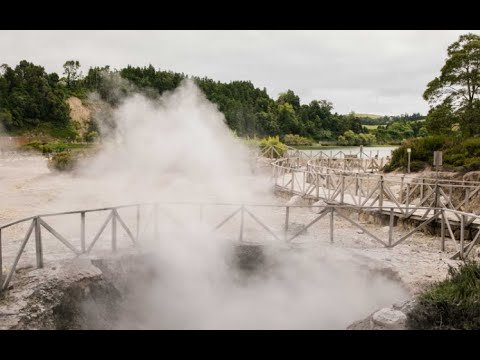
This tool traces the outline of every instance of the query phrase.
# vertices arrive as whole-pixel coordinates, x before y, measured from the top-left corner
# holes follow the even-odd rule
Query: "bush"
[[[412,172],[416,172],[421,171],[425,169],[427,164],[425,162],[419,161],[411,161],[410,167],[410,171]]]
[[[475,262],[468,262],[455,269],[450,266],[449,273],[449,278],[441,282],[435,284],[427,291],[419,296],[416,304],[412,310],[407,316],[407,326],[412,329],[480,329],[480,264]]]
[[[277,152],[273,151],[273,157],[276,158],[282,157],[285,152],[286,152],[287,148],[285,144],[280,141],[278,136],[273,137],[264,138],[260,141],[259,145],[261,150],[263,151],[270,148],[274,148]],[[268,151],[263,155],[267,157],[268,157],[272,156],[272,152]]]
[[[85,136],[85,140],[88,142],[94,142],[98,137],[98,133],[95,131],[89,131]]]
[[[480,138],[476,137],[478,138],[470,138],[466,140],[462,144],[464,149],[466,150],[468,157],[480,157]]]
[[[429,165],[433,165],[433,155],[434,151],[442,150],[444,152],[443,157],[443,166],[446,168],[456,167],[469,164],[469,161],[476,162],[476,153],[480,154],[480,142],[476,139],[468,139],[462,142],[461,140],[441,135],[436,135],[420,138],[416,138],[404,141],[401,146],[393,151],[390,163],[385,166],[384,170],[388,172],[397,169],[406,169],[408,162],[407,148],[411,148],[411,170],[413,170],[412,166],[414,162],[417,162],[416,166],[420,169],[420,162],[424,163],[422,169]]]
[[[52,156],[53,157],[49,160],[48,165],[50,169],[54,169],[60,171],[72,171],[75,167],[77,160],[71,153],[71,152],[64,151],[56,154]]]
[[[366,134],[362,133],[360,134],[356,134],[351,130],[347,130],[343,135],[339,136],[338,141],[338,145],[358,146],[361,145],[370,145],[376,142],[376,138],[375,135],[371,134]]]
[[[284,143],[291,146],[312,146],[314,142],[313,140],[296,134],[288,134],[284,136]]]

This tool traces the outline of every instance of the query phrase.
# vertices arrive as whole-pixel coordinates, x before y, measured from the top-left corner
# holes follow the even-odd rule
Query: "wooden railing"
[[[284,158],[276,160],[272,163],[275,186],[299,195],[315,199],[322,199],[333,203],[357,205],[361,206],[366,205],[383,207],[385,202],[389,206],[395,206],[408,217],[414,213],[416,207],[436,207],[462,211],[472,213],[477,210],[476,201],[480,201],[480,182],[441,179],[423,178],[401,175],[393,176],[340,171],[337,169],[313,165],[309,162],[303,167],[301,158]]]
[[[161,224],[159,214],[163,211],[164,215],[170,216],[165,209],[169,206],[188,206],[195,209],[200,223],[205,223],[204,211],[208,207],[214,207],[218,210],[226,206],[235,209],[226,215],[224,210],[220,211],[222,220],[207,225],[212,231],[216,231],[235,218],[240,217],[238,241],[244,241],[245,221],[246,216],[252,219],[258,228],[266,232],[274,241],[289,243],[323,218],[327,217],[329,222],[329,238],[332,243],[335,237],[335,215],[360,229],[378,244],[388,248],[395,247],[409,238],[416,232],[432,223],[440,228],[440,249],[445,252],[445,243],[448,238],[454,243],[456,251],[451,258],[466,259],[480,238],[480,229],[470,229],[473,223],[480,224],[480,219],[478,215],[445,208],[416,208],[432,215],[423,219],[413,230],[395,237],[395,225],[394,218],[399,207],[385,207],[361,205],[299,205],[293,206],[261,204],[215,203],[148,203],[47,214],[29,217],[0,226],[0,291],[8,288],[24,250],[33,235],[35,244],[36,266],[41,269],[44,265],[44,243],[41,231],[47,231],[76,256],[91,253],[105,229],[110,225],[110,248],[112,252],[117,251],[118,225],[122,228],[135,247],[139,247],[141,239],[145,236],[143,231],[149,225],[153,226],[152,238],[157,240],[162,236],[158,228]],[[28,225],[9,270],[3,275],[2,235],[9,227],[22,224]],[[358,221],[351,218],[348,213],[365,213],[365,211],[386,212],[390,215],[388,235],[383,234],[375,234]],[[49,217],[76,215],[80,230],[80,246],[75,246],[73,237],[64,236],[47,221]],[[296,208],[307,208],[315,210],[316,215],[300,228],[293,232],[289,231],[291,210]],[[106,218],[89,242],[86,237],[85,228],[91,213],[107,213]],[[258,213],[260,208],[267,209],[269,214],[275,213],[271,209],[278,209],[274,226],[268,226]],[[129,226],[119,213],[119,209],[132,208],[136,213],[134,226]],[[454,220],[457,216],[460,220],[460,230],[458,236],[453,232]],[[183,221],[189,224],[193,221],[190,214],[180,221],[173,219],[176,223]],[[465,234],[467,230],[472,232],[471,241],[467,241]],[[404,207],[399,209],[405,214],[407,209]],[[8,246],[12,246],[17,242],[10,242]],[[283,224],[279,232],[278,224]],[[146,216],[147,209],[150,216]]]

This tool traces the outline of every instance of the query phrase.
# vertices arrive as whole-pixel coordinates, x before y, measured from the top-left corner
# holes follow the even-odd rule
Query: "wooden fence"
[[[123,229],[133,245],[139,247],[143,232],[148,224],[153,225],[153,235],[154,240],[159,240],[160,209],[173,205],[188,206],[197,209],[198,218],[200,222],[204,221],[204,210],[208,207],[217,207],[226,206],[233,207],[234,211],[226,214],[222,211],[223,216],[222,220],[208,225],[213,231],[217,231],[235,218],[240,217],[238,241],[244,241],[244,222],[247,217],[251,218],[257,226],[271,236],[274,241],[289,243],[326,216],[329,222],[329,234],[330,242],[334,242],[335,234],[335,215],[347,221],[361,230],[380,245],[389,248],[394,247],[408,239],[416,232],[424,228],[434,221],[440,228],[440,249],[445,252],[445,243],[448,238],[455,244],[456,252],[451,258],[466,259],[480,238],[480,231],[477,230],[471,241],[466,241],[465,232],[469,225],[475,222],[480,222],[480,217],[473,214],[445,208],[425,208],[417,207],[417,210],[432,211],[432,215],[422,220],[414,229],[399,237],[394,236],[395,227],[394,216],[398,208],[391,207],[339,205],[300,205],[294,206],[255,204],[217,203],[149,203],[85,210],[39,215],[23,219],[0,226],[0,291],[8,289],[11,280],[26,246],[33,236],[35,244],[36,266],[41,269],[44,265],[44,257],[42,231],[47,231],[76,256],[90,253],[98,242],[101,235],[106,232],[106,227],[110,225],[110,248],[112,252],[117,251],[118,229],[119,225]],[[3,275],[2,234],[8,228],[20,224],[29,225],[19,245],[19,248],[9,270]],[[374,234],[358,221],[351,218],[345,210],[359,214],[368,211],[388,211],[390,218],[388,235],[384,237]],[[80,228],[80,246],[76,247],[72,238],[63,235],[48,222],[48,217],[73,215],[78,216],[78,224]],[[307,208],[316,210],[316,216],[293,232],[289,231],[291,208]],[[85,233],[87,214],[101,212],[108,214],[96,233],[91,239],[87,239]],[[266,224],[260,217],[258,213],[258,208],[277,209],[283,209],[284,213],[277,213],[281,218],[277,219],[273,227]],[[118,209],[129,208],[136,211],[135,224],[128,226],[120,214]],[[453,217],[459,217],[461,222],[460,232],[456,237],[452,227],[452,221]],[[189,217],[179,221],[191,222],[193,218]],[[283,224],[281,231],[275,230],[278,224]],[[145,216],[148,207],[150,216]]]

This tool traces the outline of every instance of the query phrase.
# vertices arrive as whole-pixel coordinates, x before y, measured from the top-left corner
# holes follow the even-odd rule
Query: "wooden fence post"
[[[291,191],[293,194],[294,190],[294,186],[295,176],[295,172],[293,169],[291,172],[292,176],[291,187]]]
[[[441,251],[445,251],[445,214],[445,210],[443,209],[441,209],[441,247]]]
[[[330,218],[330,243],[333,243],[334,241],[334,207],[331,207]]]
[[[400,194],[400,202],[402,205],[403,201],[403,196],[404,180],[405,176],[403,175],[401,178]]]
[[[85,239],[85,211],[81,212],[81,252],[84,253],[86,252]]]
[[[41,229],[41,225],[39,219],[39,217],[35,217],[35,238],[36,254],[36,258],[37,268],[43,268],[43,250],[42,246]]]
[[[358,196],[359,186],[359,182],[358,173],[356,173],[355,176],[355,196]]]
[[[390,211],[389,228],[389,232],[388,247],[391,248],[393,240],[393,235],[394,217],[394,211],[393,206],[391,209],[390,207]]]
[[[113,209],[112,212],[111,226],[112,236],[112,252],[116,252],[117,248],[117,226],[116,228],[117,214],[116,209]]]
[[[341,175],[341,192],[340,203],[343,204],[344,202],[345,185],[345,175]]]
[[[380,176],[380,188],[379,199],[379,203],[380,211],[383,211],[383,204],[384,186],[384,180],[383,176],[384,175]]]

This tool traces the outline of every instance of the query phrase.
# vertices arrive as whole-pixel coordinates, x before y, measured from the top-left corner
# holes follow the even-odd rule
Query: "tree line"
[[[225,83],[204,77],[191,77],[182,73],[156,69],[151,65],[143,67],[128,66],[120,69],[112,69],[108,66],[89,68],[86,74],[82,74],[80,63],[75,60],[66,61],[62,76],[56,73],[47,73],[42,66],[23,60],[13,68],[5,64],[0,67],[0,121],[9,132],[16,132],[37,127],[40,123],[48,123],[58,127],[69,126],[69,108],[65,101],[70,96],[75,96],[85,99],[90,92],[96,92],[105,101],[114,106],[118,105],[123,98],[134,91],[140,91],[151,97],[160,96],[163,92],[175,89],[183,79],[189,78],[194,80],[209,100],[218,105],[219,110],[225,115],[227,125],[240,136],[269,136],[295,134],[315,140],[335,140],[341,135],[350,130],[357,134],[368,133],[368,129],[362,126],[360,119],[352,114],[344,115],[333,112],[333,104],[325,100],[315,100],[307,104],[302,104],[299,97],[291,90],[281,93],[276,100],[270,97],[265,88],[259,89],[249,81],[233,81]]]

